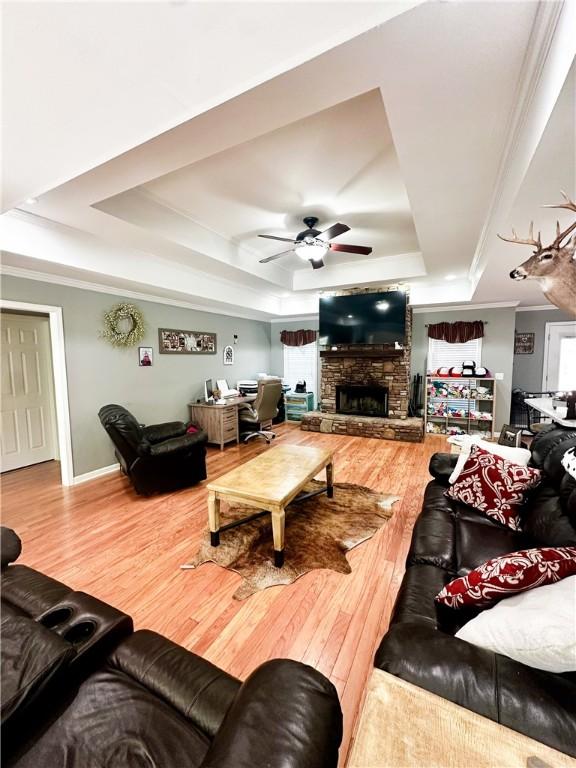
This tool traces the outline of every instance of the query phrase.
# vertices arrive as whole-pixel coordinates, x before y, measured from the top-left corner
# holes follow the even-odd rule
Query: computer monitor
[[[206,379],[204,383],[205,402],[206,401],[207,402],[213,398],[213,388],[212,379]]]

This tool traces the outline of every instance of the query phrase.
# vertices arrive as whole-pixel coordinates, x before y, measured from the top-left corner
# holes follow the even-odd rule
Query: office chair
[[[255,437],[264,437],[268,444],[276,435],[271,429],[273,418],[278,414],[278,405],[282,392],[282,384],[280,379],[269,379],[258,381],[258,393],[256,399],[252,405],[245,404],[239,409],[240,429],[242,434],[242,427],[248,430],[242,436],[243,443]]]

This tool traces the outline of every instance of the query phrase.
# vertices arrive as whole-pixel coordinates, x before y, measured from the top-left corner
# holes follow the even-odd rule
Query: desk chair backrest
[[[266,422],[271,420],[278,414],[278,405],[282,392],[282,384],[280,379],[267,379],[258,381],[258,393],[256,399],[252,405],[253,410],[257,413],[258,422]]]

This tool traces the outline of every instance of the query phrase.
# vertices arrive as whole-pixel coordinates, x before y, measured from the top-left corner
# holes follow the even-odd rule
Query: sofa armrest
[[[203,430],[195,433],[186,434],[163,441],[163,442],[150,445],[148,451],[148,455],[153,456],[164,456],[188,450],[194,447],[204,445],[207,441],[207,435]]]
[[[433,454],[429,463],[429,471],[436,481],[448,486],[448,480],[454,469],[458,459],[458,455],[447,453],[438,452]]]
[[[335,688],[325,677],[311,667],[294,661],[279,659],[264,663],[249,676],[240,689],[200,768],[254,768],[259,765],[268,768],[336,768],[342,735],[342,714]]]
[[[404,680],[429,691],[566,753],[576,756],[576,682],[573,675],[559,675],[528,667],[502,655],[478,647],[451,635],[434,629],[428,624],[407,622],[393,625],[383,639],[375,656],[375,666]]]
[[[0,548],[1,568],[3,569],[9,564],[17,560],[20,555],[22,547],[20,539],[13,529],[3,526],[0,529]]]
[[[151,630],[139,630],[118,646],[109,659],[108,664],[133,678],[171,705],[196,727],[212,738],[220,726],[240,686],[240,682],[209,662]]]
[[[153,444],[169,439],[180,436],[185,435],[187,427],[185,423],[180,421],[174,421],[160,424],[145,426],[143,429],[144,436],[147,441]]]

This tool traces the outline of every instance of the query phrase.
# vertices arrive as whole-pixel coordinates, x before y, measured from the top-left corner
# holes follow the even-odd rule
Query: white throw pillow
[[[546,671],[560,673],[576,671],[576,576],[570,576],[558,582],[533,589],[502,600],[493,607],[482,612],[458,631],[455,636],[476,646],[502,654],[528,666]]]
[[[460,443],[461,449],[455,468],[449,478],[449,483],[454,484],[462,471],[471,451],[473,445],[477,445],[486,451],[499,456],[508,461],[516,465],[527,466],[529,462],[531,455],[530,451],[523,448],[504,446],[483,440],[480,436],[475,436],[465,435]]]

